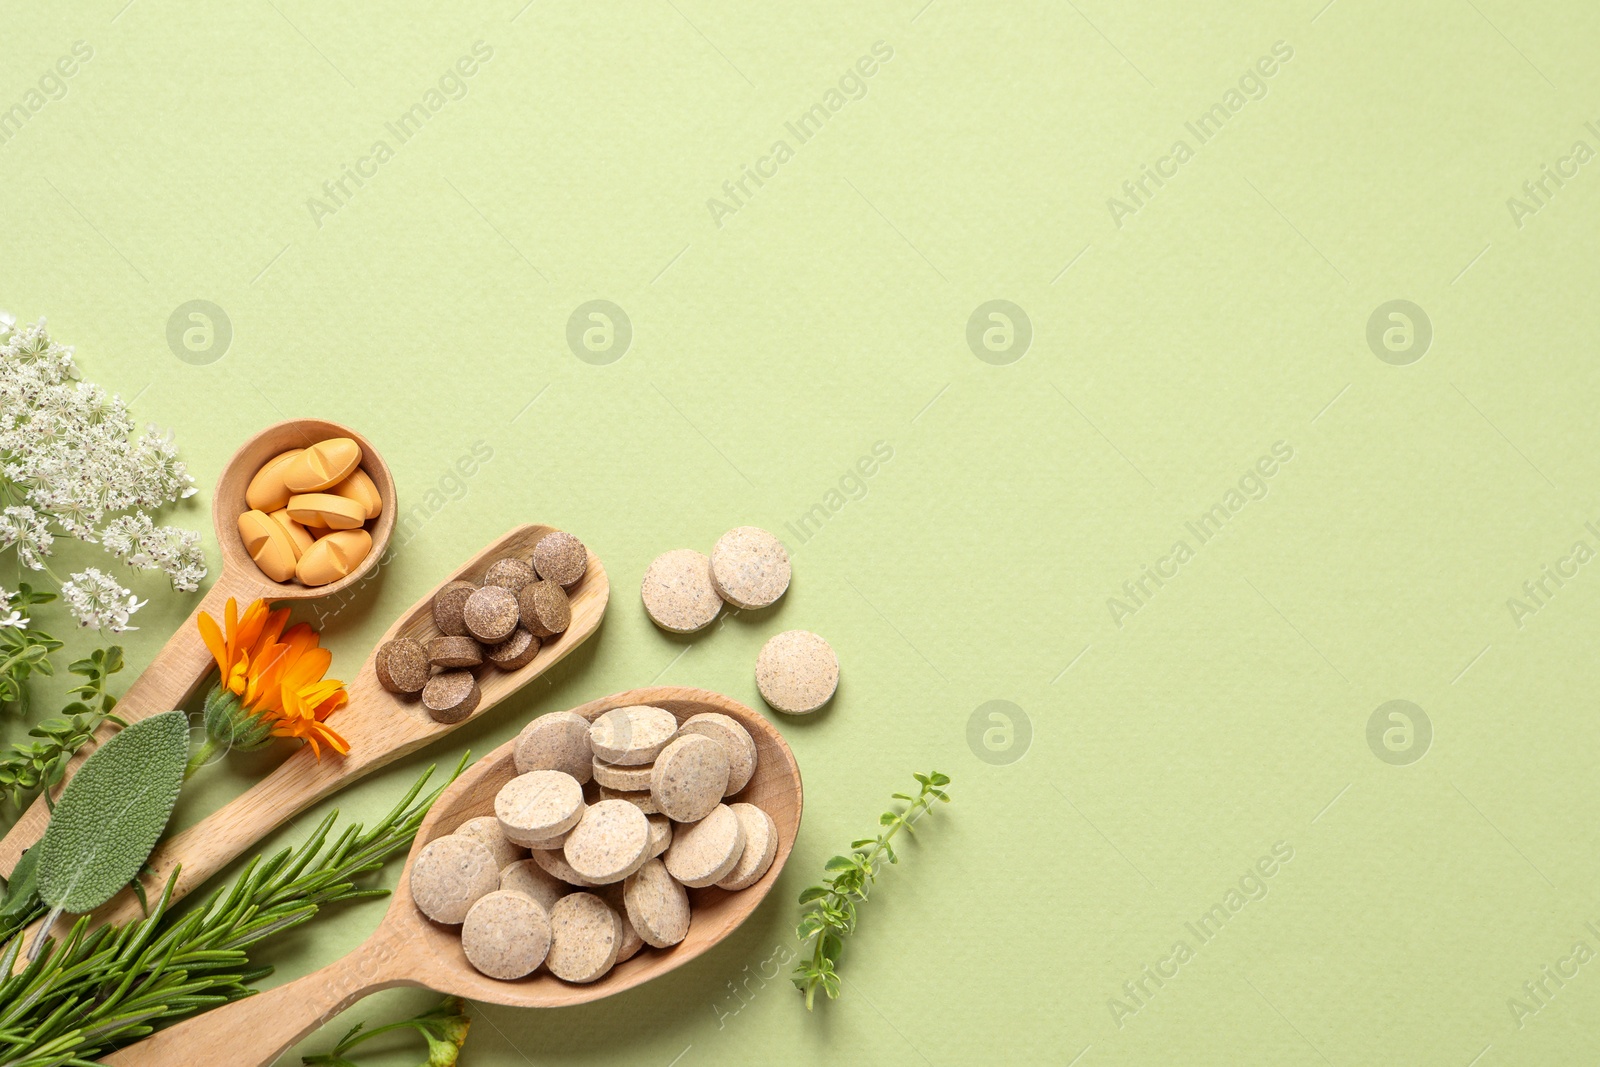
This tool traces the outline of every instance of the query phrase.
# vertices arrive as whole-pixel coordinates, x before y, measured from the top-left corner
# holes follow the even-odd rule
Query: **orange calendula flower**
[[[308,743],[320,759],[323,744],[342,755],[349,751],[348,743],[326,724],[326,718],[348,702],[348,695],[341,680],[323,678],[331,663],[331,654],[319,645],[318,634],[305,622],[283,629],[289,614],[287,607],[269,611],[264,600],[253,601],[240,617],[234,599],[228,599],[223,626],[202,612],[198,620],[201,636],[219,666],[220,680],[205,702],[206,742],[190,761],[191,771],[206,762],[219,748],[249,750],[264,746],[274,737],[296,737]]]

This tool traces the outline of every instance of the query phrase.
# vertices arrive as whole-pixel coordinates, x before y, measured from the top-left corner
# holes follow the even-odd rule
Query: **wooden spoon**
[[[378,929],[355,951],[311,974],[180,1023],[100,1061],[118,1067],[170,1067],[190,1063],[264,1067],[295,1043],[368,993],[397,986],[420,986],[478,1001],[521,1007],[560,1007],[596,1000],[627,990],[689,962],[726,937],[753,912],[775,883],[793,847],[800,823],[803,798],[799,769],[783,737],[762,715],[718,693],[681,687],[657,687],[614,694],[572,710],[591,719],[612,708],[642,703],[668,709],[681,721],[698,712],[720,712],[736,719],[749,731],[758,748],[757,770],[737,799],[758,805],[774,819],[780,839],[772,868],[758,883],[742,891],[729,892],[713,887],[689,890],[693,918],[686,939],[669,950],[645,949],[592,984],[567,984],[544,970],[519,981],[492,980],[470,967],[461,948],[458,928],[431,923],[415,908],[408,888],[411,869],[421,848],[470,818],[493,813],[494,796],[515,774],[513,739],[473,765],[441,794],[419,829],[388,910]]]
[[[349,754],[342,757],[325,752],[320,760],[304,745],[239,797],[162,843],[150,856],[143,880],[147,892],[157,893],[177,871],[172,896],[175,902],[232,861],[262,837],[310,805],[368,773],[434,741],[465,723],[481,716],[555,665],[594,633],[602,620],[609,593],[608,579],[598,559],[591,552],[584,575],[569,590],[572,622],[563,634],[545,641],[533,660],[517,670],[504,671],[487,663],[476,669],[482,697],[473,714],[453,725],[433,721],[416,696],[396,695],[380,687],[374,670],[376,647],[349,688],[349,705],[333,714],[328,723],[351,745]],[[480,580],[490,564],[509,555],[527,559],[539,540],[554,529],[544,525],[522,525],[499,538],[439,584],[458,579]],[[430,605],[438,586],[391,626],[379,643],[406,635],[425,642],[437,634]],[[91,927],[141,917],[143,904],[130,888],[124,890],[92,914]]]
[[[213,658],[200,637],[196,621],[202,610],[220,620],[230,596],[243,605],[259,597],[275,601],[315,599],[340,594],[364,580],[382,561],[396,521],[397,506],[394,482],[388,466],[366,438],[337,423],[310,418],[289,420],[268,427],[245,442],[228,462],[218,482],[212,505],[213,521],[222,559],[222,572],[189,617],[119,701],[115,714],[130,723],[183,705],[210,671]],[[374,545],[361,566],[341,580],[317,587],[271,581],[256,566],[244,546],[237,527],[238,516],[249,509],[244,498],[248,484],[264,463],[281,453],[334,437],[351,437],[362,447],[362,469],[371,477],[382,498],[383,508],[370,529]],[[0,875],[9,876],[22,853],[42,836],[50,814],[43,796],[37,797],[0,842]],[[116,729],[107,723],[69,763],[62,786],[93,749]]]

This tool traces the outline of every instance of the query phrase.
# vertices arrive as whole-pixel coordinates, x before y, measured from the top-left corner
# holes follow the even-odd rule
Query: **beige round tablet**
[[[529,975],[544,962],[552,941],[552,925],[545,908],[530,896],[517,892],[497,890],[479,899],[466,914],[461,933],[462,948],[469,962],[479,972],[496,979],[513,980]]]
[[[539,868],[552,877],[570,886],[587,887],[587,883],[567,864],[563,852],[559,849],[551,850],[536,850],[531,853],[531,859]]]
[[[536,901],[548,912],[557,900],[571,891],[571,886],[546,871],[532,859],[523,859],[510,864],[501,870],[499,878],[499,890],[523,893]]]
[[[482,695],[475,677],[468,669],[455,669],[443,671],[431,677],[422,690],[422,703],[435,721],[446,724],[458,723],[469,717],[479,704]]]
[[[621,927],[621,938],[616,963],[620,964],[633,957],[644,947],[645,943],[631,922],[626,910],[622,881],[601,887],[599,894],[618,917]]]
[[[477,590],[465,601],[462,611],[463,621],[470,635],[485,643],[498,643],[511,635],[519,620],[518,596],[504,586],[488,585]]]
[[[556,770],[570,775],[582,784],[588,782],[592,775],[593,755],[589,739],[590,721],[570,711],[560,711],[547,714],[533,720],[519,734],[514,757],[519,774],[539,770]]]
[[[563,852],[569,866],[586,881],[599,885],[620,881],[635,870],[645,860],[650,838],[650,827],[645,814],[632,804],[621,800],[603,800],[588,807],[564,843]]]
[[[647,852],[647,857],[654,858],[662,854],[669,847],[673,837],[673,825],[670,819],[661,814],[653,814],[647,816],[650,828],[650,840]]]
[[[674,879],[660,860],[651,859],[624,882],[624,902],[630,921],[643,940],[654,947],[665,948],[681,942],[688,932],[691,915],[689,901],[683,885]]]
[[[710,738],[697,734],[679,736],[665,747],[653,763],[650,792],[660,812],[677,822],[697,822],[706,817],[719,804],[727,789],[729,773],[729,761],[723,746]]]
[[[560,585],[553,582],[540,580],[528,583],[517,595],[521,624],[533,634],[541,638],[548,638],[565,632],[571,622],[571,610],[569,598]]]
[[[562,833],[577,824],[585,808],[580,784],[571,775],[551,770],[540,770],[518,775],[500,789],[495,799],[495,814],[506,837],[517,844],[541,841]]]
[[[559,899],[551,912],[552,939],[546,963],[552,973],[563,980],[578,983],[592,982],[604,976],[615,963],[621,941],[620,920],[607,904],[594,894],[579,891]]]
[[[773,604],[784,594],[791,580],[791,567],[787,552],[781,541],[769,532],[754,526],[741,526],[727,532],[716,543],[710,557],[712,578],[715,589],[723,599],[742,609],[759,609]]]
[[[464,920],[471,906],[484,896],[498,888],[499,872],[490,849],[475,838],[452,834],[438,838],[424,847],[413,865],[409,881],[410,892],[417,906],[429,919],[446,924],[459,924]]]
[[[777,635],[768,640],[759,653],[756,668],[757,686],[765,701],[776,710],[791,714],[806,714],[818,710],[833,697],[839,678],[838,660],[828,643],[811,631],[791,630]]]
[[[679,728],[681,734],[699,734],[710,738],[723,746],[729,761],[729,778],[725,795],[734,796],[747,785],[757,767],[757,746],[748,731],[733,718],[722,713],[710,712],[697,714],[684,721]]]
[[[498,868],[503,870],[506,866],[524,858],[524,850],[504,836],[497,818],[491,815],[469,819],[458,826],[453,833],[474,838],[488,847]]]
[[[530,839],[524,847],[532,851],[558,851],[562,849],[568,837],[572,833],[572,828],[546,838]]]
[[[583,575],[587,565],[587,549],[577,537],[563,531],[549,533],[539,541],[532,554],[532,563],[540,578],[555,582],[564,587],[573,586]]]
[[[374,668],[377,679],[385,689],[397,693],[413,694],[421,691],[429,679],[430,669],[428,653],[422,644],[414,639],[401,637],[387,642],[378,649],[374,656]]]
[[[678,724],[676,717],[663,709],[645,705],[634,705],[609,710],[596,718],[588,731],[593,755],[608,763],[632,766],[650,763],[677,734]]]
[[[687,887],[702,887],[711,885],[730,874],[740,858],[745,842],[743,825],[729,806],[718,804],[706,818],[694,824],[680,826],[674,830],[674,839],[662,858],[667,870],[677,880]]]
[[[659,814],[659,809],[649,791],[628,791],[614,790],[601,786],[598,790],[599,795],[602,800],[624,800],[636,806],[646,815]]]
[[[649,790],[653,764],[646,764],[638,766],[626,766],[609,764],[596,757],[593,760],[593,774],[595,782],[612,789],[626,791]]]
[[[778,834],[775,822],[763,809],[748,803],[737,803],[730,806],[744,831],[745,843],[739,860],[728,874],[715,883],[719,888],[731,891],[743,890],[759,881],[769,870],[775,858],[778,844]]]
[[[478,587],[470,581],[455,580],[448,583],[435,594],[432,601],[432,613],[436,627],[444,635],[463,636],[468,634],[463,615],[464,606],[467,600]]]
[[[515,670],[531,662],[540,650],[542,641],[519,625],[508,638],[483,650],[483,656],[501,670]]]
[[[646,571],[641,588],[641,595],[648,614],[657,625],[672,632],[687,633],[698,631],[714,621],[724,602],[712,584],[710,558],[690,548],[668,551],[655,559]]]

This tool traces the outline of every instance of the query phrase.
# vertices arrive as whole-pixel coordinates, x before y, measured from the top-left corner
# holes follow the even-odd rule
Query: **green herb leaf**
[[[109,899],[135,876],[162,834],[177,799],[188,754],[188,722],[183,711],[170,711],[139,722],[116,733],[85,762],[63,792],[37,849],[39,890],[42,900],[53,908],[79,914],[89,912]]]

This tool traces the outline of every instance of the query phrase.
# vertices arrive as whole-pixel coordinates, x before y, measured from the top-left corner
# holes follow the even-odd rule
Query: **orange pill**
[[[295,494],[320,492],[336,485],[350,475],[360,464],[362,457],[360,446],[351,438],[332,438],[314,444],[288,462],[283,471],[283,481],[290,491]]]
[[[309,493],[292,495],[287,506],[288,517],[307,526],[337,530],[351,530],[361,527],[366,518],[365,511],[361,504],[347,497],[326,493]]]
[[[358,467],[342,481],[328,490],[328,493],[348,498],[362,505],[365,512],[365,519],[369,520],[377,517],[382,511],[382,498],[374,482],[366,472]]]
[[[312,545],[314,539],[311,533],[301,524],[289,516],[286,508],[271,512],[270,517],[285,529],[294,544],[296,560]]]
[[[245,547],[262,573],[275,582],[286,582],[295,575],[298,555],[294,542],[285,528],[265,513],[258,510],[251,510],[240,515],[237,526]]]
[[[269,513],[284,508],[291,494],[283,476],[288,464],[307,450],[298,448],[282,453],[270,460],[258,470],[247,487],[246,496],[247,506],[251,509]]]
[[[346,577],[360,565],[371,551],[373,539],[363,528],[332,532],[316,540],[301,558],[295,569],[295,576],[303,585],[320,586]]]

